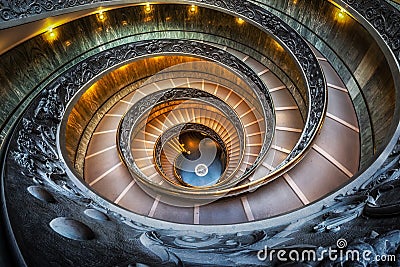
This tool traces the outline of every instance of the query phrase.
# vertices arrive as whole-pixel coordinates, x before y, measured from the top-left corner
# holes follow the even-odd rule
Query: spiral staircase
[[[164,217],[155,218],[185,223],[199,223],[208,224],[206,218],[211,218],[213,224],[227,224],[262,219],[300,207],[309,203],[332,191],[352,176],[357,171],[359,162],[359,134],[357,118],[347,91],[342,83],[334,84],[340,79],[329,64],[324,71],[329,74],[328,80],[328,93],[334,95],[328,105],[328,117],[319,135],[313,145],[314,152],[308,154],[304,160],[309,164],[304,163],[279,178],[278,189],[286,193],[281,195],[286,201],[277,196],[268,204],[274,207],[270,214],[259,201],[271,194],[268,190],[262,193],[258,191],[237,197],[210,203],[204,206],[194,203],[191,208],[175,211],[176,207],[163,203],[160,195],[154,197],[148,196],[134,180],[119,155],[116,135],[121,121],[128,109],[141,99],[136,90],[119,100],[100,120],[90,139],[85,158],[84,173],[85,181],[101,195],[117,204],[136,213],[152,217],[158,215],[161,209],[165,215],[172,214],[170,218]],[[259,76],[270,90],[276,113],[276,125],[272,144],[266,156],[257,169],[247,180],[248,182],[262,178],[275,169],[293,148],[301,133],[304,123],[299,108],[284,84],[273,73],[267,74],[266,67],[246,56],[235,54],[240,58],[250,62],[253,70],[262,70]],[[153,150],[159,135],[172,126],[191,122],[201,124],[215,130],[221,137],[234,136],[234,126],[223,131],[228,122],[218,118],[219,114],[213,113],[207,108],[184,108],[181,103],[178,108],[174,108],[167,115],[163,114],[148,121],[146,126],[135,131],[142,131],[141,135],[134,138],[131,146],[139,169],[148,177],[157,183],[164,184],[165,180],[158,172],[154,163]],[[250,138],[246,144],[249,149],[244,154],[245,165],[239,169],[239,176],[257,158],[261,149],[260,138],[262,131],[257,125],[257,118],[252,113],[252,108],[246,104],[244,98],[234,94],[232,90],[201,80],[181,77],[182,84],[173,79],[152,82],[151,86],[157,90],[172,88],[191,88],[208,91],[236,110],[244,126],[253,127],[245,135]],[[171,159],[176,157],[180,150],[179,141],[175,140],[174,146],[167,147],[165,154],[172,153]],[[298,185],[293,179],[303,176],[308,171],[319,167],[319,172],[308,175],[303,184]],[[146,85],[138,89],[142,97],[153,90]],[[237,140],[233,149],[234,157],[239,157],[240,147]],[[221,209],[227,211],[226,215],[213,219],[213,214],[218,214]],[[314,181],[312,188],[308,188],[307,184],[310,180]],[[345,114],[336,114],[337,110],[343,110]],[[309,190],[307,196],[300,188]],[[167,177],[173,177],[174,173],[170,171]],[[343,159],[345,166],[336,159]],[[327,174],[332,174],[333,179],[327,178]],[[327,140],[336,140],[328,143]],[[296,172],[300,175],[291,175]],[[334,138],[328,136],[334,134]]]
[[[0,46],[1,119],[2,251],[0,265],[9,266],[274,266],[369,266],[373,264],[400,264],[399,202],[397,197],[399,170],[398,90],[399,84],[399,5],[392,1],[230,1],[168,1],[144,3],[133,1],[33,1],[29,6],[13,2],[0,4],[0,36],[8,36]],[[265,249],[321,250],[333,246],[346,250],[365,250],[361,243],[375,253],[393,254],[399,256],[395,262],[351,261],[347,258],[284,261],[275,255],[263,260],[258,255]],[[24,28],[20,36],[8,35]],[[335,240],[347,241],[344,246]]]

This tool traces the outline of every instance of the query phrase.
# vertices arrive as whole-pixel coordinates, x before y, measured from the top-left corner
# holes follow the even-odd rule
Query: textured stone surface
[[[55,201],[55,200],[51,193],[50,193],[45,189],[39,186],[31,186],[27,188],[27,189],[31,195],[32,195],[36,198],[42,201],[50,203],[54,203]]]
[[[86,215],[91,218],[100,221],[105,221],[109,220],[109,217],[105,214],[102,212],[95,209],[87,209],[84,211],[85,215]]]
[[[59,234],[67,238],[75,240],[89,240],[94,238],[94,234],[90,228],[84,224],[78,221],[71,218],[61,217],[54,219],[49,224],[52,229]]]

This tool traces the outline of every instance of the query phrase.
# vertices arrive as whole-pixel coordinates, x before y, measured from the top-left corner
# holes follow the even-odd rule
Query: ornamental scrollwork
[[[24,18],[46,13],[52,11],[60,10],[82,5],[92,4],[98,2],[97,0],[61,0],[57,1],[47,0],[38,0],[18,1],[16,0],[6,1],[5,0],[0,2],[0,16],[3,21],[8,21],[17,19]]]
[[[400,11],[395,8],[385,1],[365,0],[358,1],[354,0],[341,0],[346,4],[351,7],[355,10],[365,19],[378,31],[382,38],[387,44],[394,54],[398,62],[400,62],[400,33],[399,29],[400,25]]]

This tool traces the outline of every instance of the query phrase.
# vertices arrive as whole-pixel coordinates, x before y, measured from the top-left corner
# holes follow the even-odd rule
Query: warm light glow
[[[339,9],[341,10],[337,13],[337,18],[340,20],[346,19],[345,18],[346,11],[343,9]]]
[[[128,65],[124,65],[120,67],[116,70],[120,72],[124,72],[128,69]]]
[[[196,13],[197,9],[198,8],[194,5],[191,5],[189,9],[190,12],[192,13]]]
[[[179,144],[181,152],[182,152],[190,154],[190,150],[189,153],[188,152],[185,148],[185,144]]]
[[[297,4],[298,2],[298,0],[293,0],[293,4]]]
[[[144,18],[144,22],[148,22],[152,20],[153,16],[148,16]]]
[[[99,11],[99,13],[97,15],[98,20],[102,21],[105,20],[105,16],[104,11],[100,10],[102,11]]]
[[[47,33],[47,41],[51,42],[57,39],[57,35],[54,29],[52,28],[54,27],[49,27]]]
[[[244,24],[245,21],[241,18],[236,18],[236,22],[240,25]]]
[[[65,40],[65,44],[67,47],[71,45],[71,41],[67,40],[66,42]]]
[[[284,49],[280,43],[274,40],[275,41],[273,41],[275,46],[277,50],[282,52],[283,50],[284,52]]]
[[[125,19],[124,21],[123,19],[122,24],[124,26],[128,25],[128,23]]]
[[[51,26],[48,30],[50,38],[51,37],[55,37],[55,34],[52,27]]]
[[[150,13],[152,10],[152,5],[151,7],[150,3],[146,3],[145,7],[144,8],[145,13]]]

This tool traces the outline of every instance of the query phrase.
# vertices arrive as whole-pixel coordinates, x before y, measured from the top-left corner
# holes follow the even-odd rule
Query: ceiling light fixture
[[[146,3],[145,7],[144,8],[145,13],[150,13],[152,10],[152,5],[151,7],[150,3]]]

